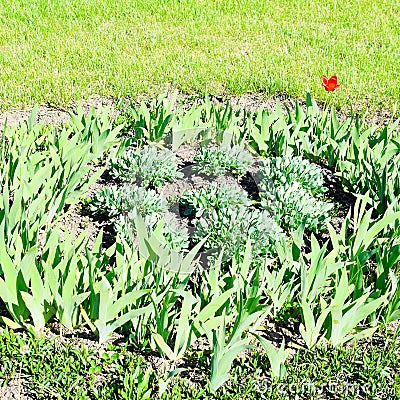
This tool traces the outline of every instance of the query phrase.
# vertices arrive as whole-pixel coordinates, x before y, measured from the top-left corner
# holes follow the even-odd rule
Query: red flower
[[[337,76],[335,75],[328,79],[325,75],[322,75],[322,85],[325,89],[327,91],[333,91],[340,87],[342,85],[338,84],[337,83]]]

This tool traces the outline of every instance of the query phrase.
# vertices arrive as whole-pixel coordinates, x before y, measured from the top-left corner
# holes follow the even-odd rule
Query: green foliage
[[[311,231],[317,231],[325,227],[329,219],[329,211],[333,208],[333,204],[328,204],[318,199],[327,190],[324,186],[324,181],[322,173],[319,167],[300,157],[291,157],[285,156],[272,158],[263,159],[258,173],[259,182],[258,186],[261,199],[261,206],[274,216],[279,225],[287,231],[295,230],[304,223],[304,226]]]
[[[3,322],[12,327],[25,327],[36,334],[40,334],[48,320],[54,315],[71,330],[78,323],[77,310],[86,295],[87,279],[82,272],[86,265],[83,250],[85,246],[85,231],[72,243],[72,236],[63,231],[64,240],[61,241],[62,232],[53,226],[63,216],[62,212],[70,205],[78,202],[80,197],[105,169],[99,169],[95,174],[89,175],[92,163],[100,160],[110,152],[114,153],[117,149],[117,137],[119,128],[112,129],[108,110],[95,115],[93,109],[86,117],[80,109],[78,114],[72,117],[69,126],[58,131],[54,128],[45,130],[34,123],[35,113],[18,129],[4,129],[1,151],[2,171],[1,178],[3,190],[0,199],[0,245],[2,253],[0,260],[0,284],[3,293],[2,298],[10,315],[1,317]],[[39,248],[39,239],[40,234],[43,237]]]
[[[299,182],[299,186],[310,192],[315,196],[327,191],[327,189],[324,185],[324,179],[320,168],[301,157],[285,157],[279,157],[262,159],[258,172],[260,177],[259,190],[271,192],[278,186],[287,187]]]
[[[107,187],[96,193],[93,199],[90,203],[90,210],[96,214],[106,214],[112,217],[137,209],[142,216],[149,215],[156,215],[160,217],[167,212],[168,209],[167,204],[162,195],[159,194],[153,190],[133,185],[126,185],[120,186],[112,185],[114,186]]]
[[[224,183],[220,184],[214,182],[207,186],[196,190],[189,191],[185,191],[182,195],[179,200],[180,205],[183,209],[184,216],[195,214],[198,217],[202,215],[204,211],[213,209],[218,211],[224,208],[235,207],[240,205],[247,206],[251,206],[251,201],[249,200],[245,191],[236,186]]]
[[[273,216],[281,227],[287,231],[295,230],[304,223],[306,228],[312,231],[317,231],[325,227],[330,218],[329,211],[333,209],[333,204],[324,202],[313,197],[311,193],[300,186],[299,182],[296,182],[289,186],[277,186],[270,192],[260,192],[261,202],[261,206]]]
[[[159,239],[165,245],[176,250],[183,250],[187,248],[189,244],[189,235],[187,229],[183,227],[177,222],[172,213],[166,212],[162,214],[150,213],[145,212],[140,214],[144,221],[148,232],[150,233],[159,227],[160,231]],[[114,223],[114,228],[118,234],[130,243],[134,243],[136,238],[137,230],[136,222],[138,214],[137,210],[133,209],[117,217]]]
[[[202,130],[202,139],[208,140],[207,119],[224,131],[216,141],[227,146],[243,144],[248,134],[251,146],[261,153],[276,157],[274,163],[265,160],[264,169],[276,174],[276,180],[265,177],[265,189],[260,192],[263,206],[271,208],[272,217],[267,211],[254,208],[243,191],[224,185],[213,184],[202,190],[184,194],[180,202],[191,215],[191,209],[197,213],[196,246],[189,251],[187,232],[181,230],[157,192],[131,186],[112,187],[99,193],[91,204],[93,212],[106,213],[114,220],[118,234],[115,244],[104,250],[101,232],[90,249],[85,230],[77,238],[60,226],[60,221],[105,169],[90,175],[91,166],[115,156],[122,147],[118,137],[120,127],[113,129],[108,115],[80,114],[59,130],[34,125],[33,118],[19,128],[5,128],[1,143],[0,252],[0,298],[3,305],[1,324],[14,328],[25,328],[39,337],[52,318],[70,330],[85,324],[104,343],[115,331],[127,336],[132,346],[141,350],[156,350],[171,361],[166,376],[159,380],[159,394],[168,393],[167,385],[181,370],[175,363],[189,353],[198,340],[207,342],[211,353],[202,352],[203,362],[210,374],[209,386],[203,385],[203,393],[228,391],[232,372],[240,362],[236,361],[242,350],[249,350],[256,336],[266,350],[269,381],[291,379],[292,363],[285,365],[288,350],[283,343],[277,348],[267,341],[269,322],[273,320],[298,319],[300,323],[291,327],[316,354],[320,343],[340,349],[343,343],[371,336],[380,324],[386,324],[399,318],[399,280],[398,276],[400,211],[398,206],[397,133],[388,128],[379,132],[364,129],[350,121],[339,124],[334,113],[320,113],[308,98],[306,114],[297,106],[295,112],[260,112],[242,117],[229,106],[222,109],[204,103],[202,112],[191,111],[190,117],[173,119],[162,129],[166,116],[175,112],[166,107],[159,131],[157,122],[150,131],[178,145],[194,136],[179,129],[191,126]],[[313,160],[323,158],[338,171],[345,186],[362,193],[336,232],[327,222],[329,237],[322,244],[304,228],[322,227],[329,206],[321,202],[323,182],[318,170],[296,156],[303,156]],[[112,395],[103,386],[97,393],[122,398],[151,397],[154,393],[149,382],[151,372],[144,372],[141,363],[123,364],[131,369]],[[200,250],[218,249],[209,268],[202,268]],[[94,397],[84,384],[78,379],[81,396]],[[286,237],[274,218],[279,219],[291,233]],[[99,365],[93,363],[91,372],[99,372]],[[21,367],[29,368],[18,355]],[[75,378],[68,376],[67,385]]]
[[[44,130],[42,124],[35,124],[35,110],[29,119],[18,128],[5,128],[2,134],[0,159],[2,166],[0,180],[2,191],[0,198],[0,238],[11,252],[27,251],[36,244],[39,232],[42,228],[50,226],[56,219],[62,218],[65,209],[78,202],[81,196],[103,172],[105,168],[99,168],[94,174],[89,174],[91,164],[99,161],[110,151],[115,153],[119,144],[117,138],[120,127],[112,129],[108,111],[104,110],[95,115],[93,110],[85,117],[82,110],[78,110],[78,114],[72,118],[68,127],[57,130],[54,127]],[[22,246],[17,250],[12,250],[15,245]]]
[[[200,240],[207,237],[204,247],[208,249],[223,251],[225,259],[230,259],[233,255],[242,256],[244,251],[247,240],[251,240],[254,258],[261,260],[267,256],[276,253],[275,246],[277,242],[285,239],[284,233],[274,220],[266,211],[251,210],[241,205],[234,208],[207,209],[200,218],[196,226],[195,239]]]
[[[167,149],[159,150],[153,146],[145,146],[141,149],[133,151],[128,151],[124,154],[111,160],[110,165],[111,174],[122,182],[131,183],[136,183],[144,187],[153,186],[160,186],[167,182],[171,182],[178,178],[182,177],[182,173],[178,172],[178,167],[175,161],[175,156],[173,152]]]
[[[395,210],[399,209],[398,200],[400,187],[399,172],[397,167],[399,154],[397,122],[378,129],[377,127],[364,125],[359,118],[352,115],[343,122],[339,122],[335,110],[321,112],[308,92],[305,113],[297,102],[295,112],[286,107],[287,116],[278,103],[276,111],[271,112],[261,109],[254,114],[255,123],[249,127],[250,131],[249,135],[251,146],[261,153],[277,157],[284,156],[290,157],[302,156],[314,161],[321,159],[326,160],[329,166],[333,167],[337,170],[343,184],[349,191],[368,196],[371,204],[379,214],[383,214],[390,206]]]
[[[217,147],[201,147],[198,154],[196,155],[195,160],[197,164],[194,168],[206,174],[223,175],[228,172],[238,176],[245,174],[254,162],[254,160],[251,154],[240,146],[239,145],[229,146],[222,144]]]
[[[148,232],[153,232],[161,220],[162,228],[162,242],[175,249],[183,249],[187,248],[189,239],[187,230],[179,225],[168,210],[168,206],[164,198],[154,190],[132,185],[124,185],[122,186],[113,186],[104,188],[96,194],[90,204],[90,210],[96,214],[104,214],[110,216],[116,233],[118,234],[130,243],[134,243],[137,232],[136,221],[138,213],[144,219]]]
[[[353,218],[355,231],[351,234],[346,230],[351,219],[347,216],[339,235],[329,226],[330,238],[333,248],[329,253],[326,244],[321,248],[316,239],[312,236],[311,251],[302,262],[301,271],[301,305],[303,316],[303,323],[300,327],[300,332],[308,347],[312,347],[321,340],[325,339],[335,346],[350,340],[371,335],[377,328],[376,324],[368,328],[359,326],[359,323],[374,315],[379,309],[390,319],[397,296],[397,285],[396,280],[388,279],[389,272],[385,272],[378,268],[384,275],[380,275],[375,288],[369,282],[365,280],[362,272],[370,257],[376,252],[374,248],[378,234],[395,223],[400,217],[400,213],[393,214],[389,213],[379,220],[372,220],[370,211],[365,212],[366,200],[358,199],[355,205]],[[383,285],[384,278],[387,286]]]
[[[133,398],[144,399],[151,399],[151,393],[155,391],[153,383],[155,373],[150,364],[135,354],[128,351],[126,345],[121,346],[107,345],[101,355],[94,348],[88,349],[83,345],[72,344],[67,341],[61,341],[56,337],[49,339],[35,339],[25,334],[21,335],[10,330],[4,330],[0,336],[0,380],[2,387],[15,380],[21,379],[21,398],[25,390],[35,394],[36,399],[53,399],[60,398],[73,400],[90,399],[121,399],[128,400]]]
[[[211,0],[205,0],[199,11],[196,0],[181,2],[169,1],[161,4],[154,0],[149,3],[134,1],[123,3],[108,0],[94,3],[69,1],[55,3],[44,0],[3,4],[2,14],[7,16],[7,22],[0,27],[0,35],[7,44],[24,32],[24,42],[3,53],[0,68],[0,94],[2,109],[30,106],[34,102],[62,107],[97,94],[110,98],[150,98],[167,89],[177,88],[183,93],[192,95],[189,99],[205,93],[243,95],[248,106],[282,92],[293,98],[303,98],[306,90],[310,90],[319,102],[330,102],[336,107],[349,107],[349,101],[372,113],[378,108],[392,111],[400,96],[400,82],[397,74],[400,39],[398,34],[399,14],[396,2],[383,0],[352,2],[350,7],[338,7],[334,0],[326,1],[323,5],[317,0],[302,0],[294,10],[292,3],[283,0],[260,2],[246,0],[240,3],[215,3]],[[322,73],[337,73],[343,86],[333,93],[326,92],[321,86],[320,78]],[[258,16],[269,16],[254,23],[254,9]],[[295,19],[288,16],[301,12],[302,18]],[[325,23],[329,23],[331,35],[327,35]],[[400,116],[398,107],[394,114]]]
[[[131,135],[135,141],[140,143],[147,142],[155,142],[159,141],[169,132],[170,126],[175,117],[171,110],[176,100],[177,93],[175,92],[173,97],[169,102],[165,96],[159,96],[159,98],[148,103],[142,102],[139,108],[138,108],[131,103],[122,114],[119,115],[116,119],[116,123],[120,123],[123,122],[124,126],[123,130],[125,134]]]
[[[254,352],[251,356],[239,358],[231,370],[231,380],[221,387],[215,395],[211,394],[204,386],[203,382],[195,382],[184,376],[179,377],[169,386],[166,399],[185,399],[224,400],[241,398],[252,400],[264,399],[273,400],[285,400],[298,397],[303,398],[329,398],[333,396],[338,399],[363,398],[397,398],[400,393],[400,376],[398,372],[399,360],[400,342],[397,337],[387,332],[379,332],[374,339],[362,340],[353,344],[334,348],[330,346],[323,346],[315,348],[311,351],[307,349],[299,349],[290,356],[285,377],[279,380],[271,377],[269,373],[270,362],[266,354],[260,351]],[[206,356],[202,354],[198,355],[193,354],[191,358],[191,362],[205,364]],[[277,352],[278,348],[273,349]]]
[[[285,340],[283,340],[281,346],[277,348],[267,339],[259,335],[255,335],[258,340],[264,349],[266,353],[271,366],[271,373],[272,377],[279,378],[283,378],[286,373],[286,368],[284,364],[290,353],[291,350],[285,349]]]

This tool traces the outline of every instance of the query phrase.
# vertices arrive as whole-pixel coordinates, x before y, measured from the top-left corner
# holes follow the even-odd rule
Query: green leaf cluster
[[[152,186],[161,186],[167,182],[171,182],[182,176],[175,161],[175,154],[171,151],[167,149],[158,150],[155,146],[146,145],[142,148],[137,149],[134,151],[127,151],[116,158],[110,160],[110,171],[113,176],[122,182],[131,184],[134,183],[145,187]]]
[[[258,172],[260,180],[259,189],[264,192],[265,191],[271,192],[275,187],[279,186],[288,187],[298,182],[299,186],[311,192],[311,194],[317,197],[328,190],[324,185],[325,184],[323,175],[320,167],[310,162],[302,157],[293,157],[283,156],[281,157],[277,157],[265,158],[261,160]]]
[[[245,191],[237,186],[225,183],[219,184],[214,182],[207,186],[196,190],[186,191],[180,196],[179,201],[184,216],[195,214],[197,218],[202,215],[205,210],[213,209],[218,211],[224,208],[236,207],[241,205],[245,206],[249,206],[252,204]]]
[[[228,260],[235,256],[239,257],[243,256],[244,251],[247,240],[251,240],[254,259],[261,260],[276,253],[275,245],[278,241],[285,240],[285,235],[274,219],[266,211],[252,210],[240,205],[235,207],[224,207],[218,210],[212,209],[207,209],[199,219],[196,226],[195,239],[198,241],[205,237],[207,239],[204,245],[206,249],[224,253],[224,258]]]
[[[262,160],[259,175],[260,181],[258,186],[261,200],[260,205],[273,216],[281,227],[287,231],[295,230],[303,224],[308,230],[317,231],[324,228],[329,220],[329,212],[333,208],[333,204],[327,203],[321,200],[321,194],[327,190],[324,186],[324,179],[320,168],[306,160],[299,157],[284,157],[269,158]]]
[[[252,155],[249,152],[239,145],[229,146],[225,144],[222,144],[218,146],[213,146],[201,147],[198,154],[195,157],[196,164],[195,169],[206,174],[223,175],[229,172],[237,176],[243,175],[247,172],[254,162]]]

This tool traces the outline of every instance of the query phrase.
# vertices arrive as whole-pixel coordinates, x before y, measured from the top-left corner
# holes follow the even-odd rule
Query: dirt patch
[[[93,106],[96,110],[97,108],[109,106],[113,107],[116,101],[108,97],[94,96],[85,101],[71,103],[71,105],[66,108],[58,108],[46,105],[42,105],[38,106],[36,118],[36,122],[42,122],[45,124],[52,124],[57,126],[67,122],[70,118],[70,113],[75,111],[80,105],[86,114]],[[3,127],[7,121],[7,126],[19,125],[17,124],[28,119],[31,115],[34,107],[30,107],[22,110],[16,109],[0,113],[0,127]]]
[[[75,204],[77,205],[72,206],[67,215],[60,221],[60,225],[64,226],[69,233],[73,233],[76,238],[86,229],[87,230],[88,248],[92,249],[95,242],[101,230],[103,231],[102,245],[105,250],[115,242],[115,233],[112,224],[109,219],[101,216],[95,215],[84,205],[81,203]],[[111,178],[107,172],[101,176],[99,180],[92,184],[85,194],[85,198],[91,198],[100,190],[115,183]]]
[[[36,400],[37,398],[36,394],[25,385],[25,376],[18,376],[8,382],[8,384],[4,386],[1,386],[2,383],[0,379],[0,400]]]
[[[294,111],[297,100],[304,111],[306,104],[305,100],[301,98],[291,98],[285,94],[279,93],[272,96],[268,96],[264,93],[254,92],[247,92],[241,95],[210,96],[211,101],[215,104],[225,106],[227,102],[231,103],[234,110],[245,110],[249,112],[253,112],[262,107],[271,111],[276,110],[276,103],[280,102],[282,109],[286,104],[290,110]],[[42,121],[47,124],[52,124],[59,125],[66,122],[70,119],[70,112],[76,111],[77,107],[81,106],[86,113],[93,107],[96,108],[108,106],[115,108],[117,105],[117,100],[110,97],[104,97],[95,95],[86,100],[76,101],[64,108],[47,105],[39,105],[36,121]],[[4,126],[6,120],[8,126],[15,125],[22,121],[27,119],[31,114],[33,107],[21,110],[15,109],[0,113],[0,127]],[[383,126],[389,124],[395,120],[394,116],[389,110],[381,109],[377,109],[373,115],[368,114],[364,115],[363,119],[367,125],[372,125]],[[180,91],[176,100],[182,103],[185,108],[189,108],[196,102],[200,101],[204,98],[195,94],[187,94]],[[136,98],[128,97],[118,101],[125,107],[130,103],[139,106],[142,101],[148,102],[151,98],[143,95]],[[342,121],[351,116],[350,112],[344,109],[337,111],[338,120]],[[365,104],[361,104],[353,110],[354,114],[363,115],[362,109],[370,107],[366,98]],[[167,92],[167,99],[171,100],[173,96],[173,92]],[[318,105],[321,110],[327,105],[319,101]],[[396,128],[400,133],[400,123]]]

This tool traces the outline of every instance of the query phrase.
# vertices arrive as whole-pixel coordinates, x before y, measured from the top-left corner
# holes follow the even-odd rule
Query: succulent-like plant
[[[168,210],[168,207],[164,197],[153,190],[135,186],[125,185],[121,187],[113,186],[104,189],[98,192],[90,204],[91,210],[97,214],[102,214],[110,216],[113,223],[115,231],[129,243],[133,243],[136,233],[136,216],[138,212],[143,219],[148,232],[153,231],[161,219],[163,219],[162,233],[165,244],[174,249],[179,250],[188,248],[189,238],[187,230],[179,225]]]
[[[320,168],[301,157],[291,157],[286,156],[282,157],[270,158],[262,160],[258,174],[261,179],[258,185],[261,202],[261,206],[271,214],[282,228],[288,231],[297,229],[304,222],[307,229],[314,231],[321,229],[329,219],[329,211],[332,209],[333,205],[320,200],[323,193],[328,189],[324,187],[324,179]]]
[[[260,192],[261,200],[261,206],[271,214],[282,228],[288,231],[297,229],[304,221],[306,228],[312,231],[316,231],[322,228],[329,220],[329,211],[333,208],[333,204],[324,202],[316,198],[298,182],[294,182],[292,185],[278,186],[272,190],[267,192]]]
[[[263,192],[270,192],[279,186],[285,186],[287,187],[296,183],[297,182],[299,186],[309,191],[315,196],[317,196],[327,191],[327,189],[324,185],[324,180],[321,169],[307,160],[300,157],[291,157],[286,156],[280,157],[263,159],[260,166],[259,173],[261,180],[259,184],[259,190]]]
[[[254,162],[252,155],[241,146],[235,145],[231,147],[223,144],[217,146],[201,147],[199,153],[196,155],[195,160],[197,164],[194,168],[201,172],[207,174],[222,175],[228,172],[230,172],[235,175],[240,176],[245,174]]]
[[[142,215],[151,215],[155,214],[160,216],[167,212],[168,208],[166,202],[162,196],[153,190],[133,185],[126,185],[120,186],[112,185],[114,186],[107,187],[96,193],[90,205],[90,210],[96,214],[105,214],[114,217],[122,213],[126,213],[137,208]]]
[[[145,187],[151,186],[160,186],[167,182],[171,182],[183,176],[178,170],[178,166],[175,162],[175,154],[171,151],[167,149],[158,150],[155,146],[145,146],[134,151],[129,151],[117,158],[111,160],[110,164],[111,170],[111,174],[123,182],[131,183],[135,183]]]
[[[167,212],[162,215],[154,213],[152,214],[141,214],[148,232],[148,233],[152,233],[162,219],[162,234],[160,239],[163,245],[167,246],[172,249],[179,251],[187,249],[189,244],[189,235],[187,229],[178,224],[170,212]],[[137,234],[137,227],[136,225],[138,209],[134,209],[117,217],[114,224],[115,231],[129,243],[133,243]]]
[[[284,240],[285,236],[282,230],[268,212],[249,209],[242,205],[234,207],[223,207],[220,209],[207,209],[199,220],[196,227],[195,238],[198,241],[208,236],[208,238],[204,246],[207,249],[216,249],[224,252],[224,258],[227,260],[236,255],[243,255],[247,240],[250,239],[252,244],[253,259],[257,259],[264,258],[268,255],[275,254],[275,245],[277,241]]]
[[[122,191],[118,186],[112,185],[114,186],[106,187],[99,191],[94,195],[93,199],[88,201],[88,205],[91,212],[98,215],[107,215],[113,217],[119,214],[123,209]]]
[[[184,215],[191,215],[196,214],[197,218],[207,209],[221,210],[221,208],[234,207],[239,205],[250,206],[251,202],[247,196],[247,193],[239,187],[225,183],[219,184],[214,182],[206,187],[201,188],[197,190],[185,191],[180,198],[180,206],[182,207]]]

